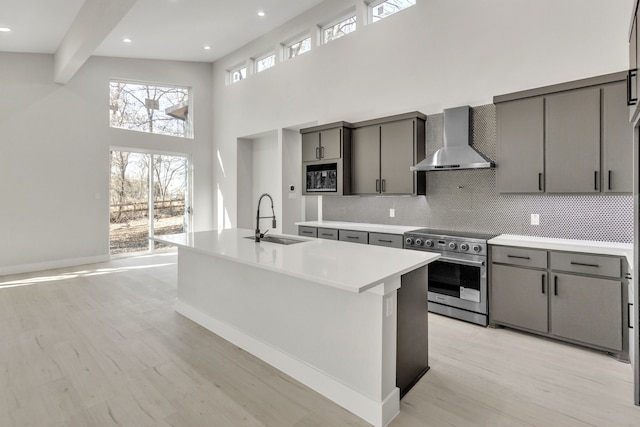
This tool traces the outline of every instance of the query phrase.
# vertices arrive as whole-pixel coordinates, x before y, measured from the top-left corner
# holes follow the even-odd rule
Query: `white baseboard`
[[[97,263],[109,261],[109,255],[100,255],[100,256],[50,261],[41,263],[25,264],[14,266],[0,267],[0,276],[35,272],[39,271],[62,268]]]
[[[397,387],[381,402],[377,402],[369,397],[345,385],[329,375],[267,343],[261,341],[226,323],[220,321],[196,309],[179,299],[175,306],[176,311],[207,329],[285,373],[343,407],[376,427],[385,427],[399,412],[399,391]]]

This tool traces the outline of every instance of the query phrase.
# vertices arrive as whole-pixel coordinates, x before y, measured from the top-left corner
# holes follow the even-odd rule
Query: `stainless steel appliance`
[[[442,255],[440,259],[428,265],[428,289],[427,298],[429,311],[486,326],[488,322],[487,265],[487,241],[496,235],[426,229],[426,228],[404,233],[404,249],[438,252]]]
[[[305,165],[306,177],[306,186],[305,188],[307,193],[338,193],[338,162],[333,162],[331,163],[309,164]]]

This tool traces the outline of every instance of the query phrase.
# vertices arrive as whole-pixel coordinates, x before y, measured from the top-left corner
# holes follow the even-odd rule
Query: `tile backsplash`
[[[323,198],[323,220],[329,220],[417,226],[449,230],[515,234],[546,237],[580,239],[629,243],[633,242],[633,198],[631,194],[617,195],[558,195],[536,194],[497,194],[496,189],[496,173],[494,169],[427,172],[427,196],[408,197],[404,196],[348,196]],[[471,121],[473,136],[473,146],[491,159],[496,160],[496,141],[495,106],[491,104],[472,108]],[[442,147],[443,114],[428,116],[426,137],[427,155]],[[540,225],[530,225],[530,214],[540,214]],[[395,218],[389,218],[389,211],[392,207],[395,211]]]

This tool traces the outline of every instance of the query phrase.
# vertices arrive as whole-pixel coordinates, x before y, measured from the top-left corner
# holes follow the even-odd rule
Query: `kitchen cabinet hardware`
[[[376,179],[376,192],[379,193],[380,191],[380,180],[378,179]]]
[[[638,97],[633,97],[632,90],[633,85],[632,84],[632,79],[637,78],[637,74],[638,68],[634,68],[629,70],[628,69],[626,81],[627,95],[627,105],[630,106],[636,105],[638,102]]]
[[[329,237],[334,236],[330,233],[321,233],[322,236]]]
[[[554,276],[554,295],[557,296],[558,294],[558,276]]]
[[[381,191],[382,193],[386,192],[386,181],[387,180],[383,179],[381,181]]]
[[[612,190],[611,181],[612,176],[612,172],[610,169],[608,172],[608,190]]]
[[[351,239],[359,239],[359,237],[357,236],[346,236],[346,238]]]
[[[633,303],[627,303],[627,323],[628,323],[627,327],[630,329],[634,329],[634,328],[631,322],[631,315],[632,311]]]
[[[531,258],[528,256],[524,256],[514,255],[508,254],[507,257],[510,258],[524,259],[528,260]]]
[[[542,183],[542,179],[543,175],[542,173],[538,173],[538,187],[539,191],[543,191]]]
[[[545,294],[545,276],[543,273],[541,276],[541,290],[542,294]]]
[[[594,171],[594,190],[597,191],[598,189],[598,172],[596,171]]]
[[[571,260],[570,264],[573,265],[591,267],[597,268],[600,266],[597,264],[584,263],[572,261]]]
[[[393,241],[391,240],[378,239],[379,242],[388,243],[393,243]]]

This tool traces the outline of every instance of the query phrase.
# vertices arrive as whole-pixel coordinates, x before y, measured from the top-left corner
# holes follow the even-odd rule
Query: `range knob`
[[[422,239],[419,238],[415,240],[415,244],[418,246],[422,246],[423,244],[423,243]]]
[[[469,249],[469,245],[467,243],[463,243],[460,245],[460,249],[464,251],[470,250]]]
[[[405,244],[408,246],[412,245],[414,241],[413,240],[411,237],[407,237],[405,240]]]
[[[473,245],[473,251],[477,253],[481,251],[481,249],[482,249],[480,245]]]
[[[430,247],[434,246],[433,245],[433,241],[431,240],[427,240],[424,242],[425,246]]]
[[[457,244],[454,242],[450,242],[448,246],[450,248],[448,249],[455,250],[457,248]]]

